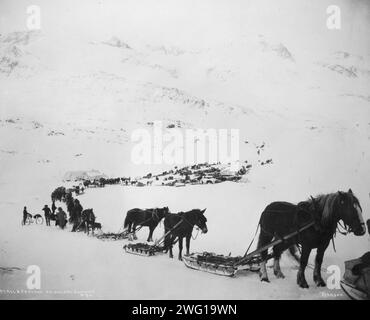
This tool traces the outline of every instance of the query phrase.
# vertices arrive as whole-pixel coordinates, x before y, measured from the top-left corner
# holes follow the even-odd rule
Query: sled
[[[126,230],[122,231],[124,232],[112,233],[104,233],[97,236],[98,239],[105,241],[115,241],[120,240],[127,239],[130,237],[131,233],[130,233]]]
[[[128,253],[145,256],[152,256],[157,252],[161,252],[165,249],[162,245],[166,236],[172,232],[176,227],[182,223],[182,220],[181,220],[158,240],[152,245],[150,245],[146,243],[142,243],[128,244],[123,246],[123,249]]]
[[[120,240],[129,239],[130,241],[135,240],[134,234],[139,231],[142,227],[143,226],[139,226],[136,230],[130,232],[126,229],[123,229],[123,225],[118,231],[117,233],[103,233],[97,236],[98,239],[105,241],[115,241]]]
[[[297,235],[315,224],[315,222],[310,222],[310,223],[293,232],[266,245],[250,253],[247,252],[242,258],[241,256],[235,257],[220,255],[213,253],[206,252],[200,253],[194,253],[189,255],[183,256],[183,262],[188,268],[220,275],[232,277],[239,271],[243,270],[254,271],[259,271],[259,265],[262,261],[260,256],[261,252],[269,249],[280,243],[289,239]],[[267,260],[271,259],[273,256],[272,252],[267,254]]]
[[[360,290],[355,286],[344,280],[340,280],[340,285],[343,291],[353,300],[370,300],[370,295],[367,293],[361,290]]]
[[[252,257],[247,261],[244,261],[241,265],[240,262],[244,259],[241,256],[235,257],[220,255],[214,253],[206,252],[201,253],[192,253],[192,254],[183,256],[183,261],[186,266],[192,269],[203,271],[219,275],[231,277],[235,275],[238,271],[245,270],[256,272],[260,270],[259,263],[261,262],[258,256]]]
[[[159,252],[163,250],[164,249],[156,245],[151,245],[144,243],[137,243],[135,244],[128,244],[123,246],[123,249],[128,253],[144,256],[152,256],[157,252]]]
[[[351,299],[356,300],[370,300],[370,252],[366,252],[362,257],[355,259],[345,261],[345,272],[343,278],[340,282],[340,285],[343,290]]]

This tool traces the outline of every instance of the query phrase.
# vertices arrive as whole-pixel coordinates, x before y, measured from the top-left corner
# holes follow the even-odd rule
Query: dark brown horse
[[[155,229],[159,223],[169,212],[168,206],[163,208],[143,209],[135,208],[128,211],[124,223],[124,228],[126,228],[129,233],[133,233],[134,240],[137,238],[135,233],[137,226],[145,226],[149,227],[149,235],[147,241],[153,241],[152,236]]]
[[[192,234],[193,229],[195,225],[201,229],[203,233],[207,233],[208,231],[206,223],[207,219],[204,215],[205,210],[194,209],[187,212],[182,212],[175,214],[171,214],[167,215],[164,221],[165,234],[171,230],[171,232],[165,236],[164,247],[167,253],[169,249],[169,257],[173,258],[172,248],[175,241],[178,237],[179,246],[179,250],[178,259],[182,260],[183,239],[185,236],[186,242],[186,254],[189,254],[190,245],[190,241]]]
[[[95,220],[96,218],[94,214],[93,209],[86,209],[82,211],[81,218],[81,222],[78,228],[83,227],[85,233],[89,234],[89,231],[91,227],[92,233],[93,234],[94,234],[95,224]]]
[[[354,195],[351,189],[347,192],[338,192],[319,196],[300,203],[296,205],[286,202],[274,202],[268,205],[261,215],[259,224],[261,229],[257,249],[271,242],[299,229],[313,221],[316,222],[311,227],[301,232],[296,236],[273,247],[274,267],[274,274],[279,278],[285,277],[281,271],[279,262],[282,252],[288,248],[298,244],[302,247],[302,253],[300,259],[300,267],[297,276],[297,284],[304,289],[309,287],[305,278],[305,270],[311,250],[317,248],[313,278],[317,286],[324,286],[326,285],[321,275],[321,269],[324,253],[336,232],[340,219],[343,223],[347,233],[352,232],[357,236],[365,235],[366,229],[362,215],[362,210],[359,201]],[[262,281],[269,281],[266,268],[267,249],[260,254],[263,261],[261,264],[260,275]]]

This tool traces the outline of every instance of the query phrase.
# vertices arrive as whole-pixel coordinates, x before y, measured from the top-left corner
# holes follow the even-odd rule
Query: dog
[[[101,223],[95,222],[94,225],[94,229],[101,230],[102,228],[102,227]]]

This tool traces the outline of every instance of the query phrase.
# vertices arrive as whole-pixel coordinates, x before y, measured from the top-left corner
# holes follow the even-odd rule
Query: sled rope
[[[241,260],[237,262],[234,266],[238,266],[243,264],[243,263],[264,251],[291,238],[297,235],[298,233],[303,231],[313,226],[316,222],[312,221],[298,230],[295,231],[291,233],[264,246],[244,256]]]
[[[244,255],[244,257],[248,255],[249,250],[253,243],[255,239],[258,232],[259,226],[260,228],[260,223],[258,223],[254,236],[247,249]]]

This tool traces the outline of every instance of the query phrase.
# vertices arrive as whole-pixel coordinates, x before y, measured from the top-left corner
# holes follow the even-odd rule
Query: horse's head
[[[206,233],[208,232],[207,223],[206,225],[207,219],[204,215],[204,213],[206,210],[207,209],[201,210],[197,209],[196,212],[196,216],[195,225],[197,225],[202,231],[202,233]]]
[[[169,213],[169,209],[168,207],[164,207],[162,208],[156,209],[155,213],[159,219],[165,218]]]
[[[339,196],[338,207],[339,218],[343,221],[347,228],[348,225],[348,232],[353,232],[357,236],[363,236],[366,232],[366,228],[364,220],[362,214],[362,209],[358,199],[356,198],[351,189],[347,192],[338,192]]]

